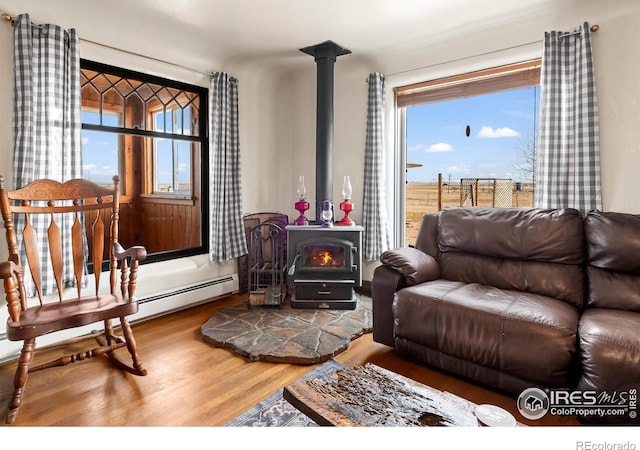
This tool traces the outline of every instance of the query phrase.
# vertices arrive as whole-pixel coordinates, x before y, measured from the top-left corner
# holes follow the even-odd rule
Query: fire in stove
[[[326,251],[322,251],[314,255],[312,259],[315,262],[320,266],[334,266],[337,264],[336,263],[330,252]]]
[[[343,268],[345,265],[345,259],[344,255],[345,245],[334,245],[323,243],[316,243],[302,247],[303,261],[304,267],[317,268]]]

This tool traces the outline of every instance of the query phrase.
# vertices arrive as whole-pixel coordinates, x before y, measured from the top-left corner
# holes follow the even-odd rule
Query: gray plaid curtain
[[[19,188],[34,180],[46,178],[63,181],[81,176],[81,140],[79,40],[75,29],[65,30],[58,26],[49,24],[41,25],[32,24],[27,13],[17,17],[14,32],[14,187]],[[40,253],[42,261],[43,294],[56,292],[55,281],[47,256],[48,248],[46,237],[49,220],[45,216],[31,222],[41,240]],[[62,232],[62,241],[65,261],[71,261],[70,217],[56,218]],[[71,263],[64,270],[63,281],[66,287],[74,284]],[[16,230],[21,230],[24,225],[23,217],[19,215],[16,219]],[[23,254],[22,261],[25,266],[27,262]],[[31,288],[31,295],[35,294],[35,290]]]
[[[225,73],[215,73],[212,78],[210,93],[211,117],[210,131],[210,260],[215,261],[223,261],[236,258],[247,253],[247,248],[242,216],[240,162],[238,100],[238,81]]]
[[[368,100],[365,151],[363,210],[363,223],[364,231],[363,235],[364,257],[366,261],[376,261],[382,253],[390,248],[390,241],[386,210],[386,202],[384,192],[384,111],[384,75],[377,73],[370,73],[368,80]]]
[[[541,101],[539,139],[536,162],[534,205],[543,208],[572,207],[584,212],[602,209],[600,176],[599,122],[597,97],[593,69],[589,27],[587,22],[569,33],[553,31],[545,33],[541,80]]]

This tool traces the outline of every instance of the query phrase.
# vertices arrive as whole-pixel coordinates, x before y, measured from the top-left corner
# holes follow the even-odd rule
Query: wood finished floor
[[[251,362],[203,341],[199,328],[219,308],[245,301],[245,297],[232,296],[172,314],[133,324],[139,353],[148,372],[147,377],[137,377],[112,369],[106,358],[99,358],[30,374],[24,400],[14,426],[221,426],[286,385],[311,370],[314,366]],[[506,409],[522,422],[529,425],[580,425],[576,418],[548,416],[536,421],[529,421],[518,415],[515,399],[475,385],[400,357],[393,349],[372,341],[371,333],[352,341],[350,348],[335,358],[342,363],[353,366],[370,362],[438,389],[451,392],[474,402],[495,404]],[[0,366],[0,408],[3,425],[6,415],[6,406],[12,392],[15,364],[14,360]]]

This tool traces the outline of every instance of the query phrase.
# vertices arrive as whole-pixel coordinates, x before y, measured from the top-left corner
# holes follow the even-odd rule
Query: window
[[[111,185],[114,174],[120,176],[121,205],[120,240],[125,247],[137,244],[144,245],[149,253],[148,262],[157,261],[207,252],[208,242],[208,188],[207,89],[81,59],[82,132],[83,154],[83,177],[100,184]]]
[[[185,142],[173,139],[156,139],[154,143],[154,160],[153,193],[165,192],[185,196],[191,195],[191,151],[189,142]],[[174,130],[181,129],[181,119],[183,115],[188,119],[189,110],[184,111],[184,109],[170,110],[166,110],[153,113],[153,119],[156,131],[163,132],[167,130],[167,120]]]
[[[531,207],[533,201],[535,154],[539,100],[540,61],[538,60],[396,88],[396,103],[399,109],[402,148],[398,160],[397,172],[404,188],[398,190],[397,204],[404,211],[397,211],[395,216],[402,218],[395,225],[402,235],[396,236],[398,245],[414,243],[424,213],[442,209],[447,206]]]

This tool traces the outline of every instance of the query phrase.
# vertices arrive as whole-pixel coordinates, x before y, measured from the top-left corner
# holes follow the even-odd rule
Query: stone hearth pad
[[[325,361],[347,349],[352,340],[372,330],[371,297],[356,294],[359,300],[355,310],[303,309],[292,309],[288,302],[281,308],[253,306],[249,308],[246,301],[217,311],[208,321],[201,326],[201,332],[204,340],[219,347],[227,348],[252,361],[281,362],[295,364],[314,364]]]

